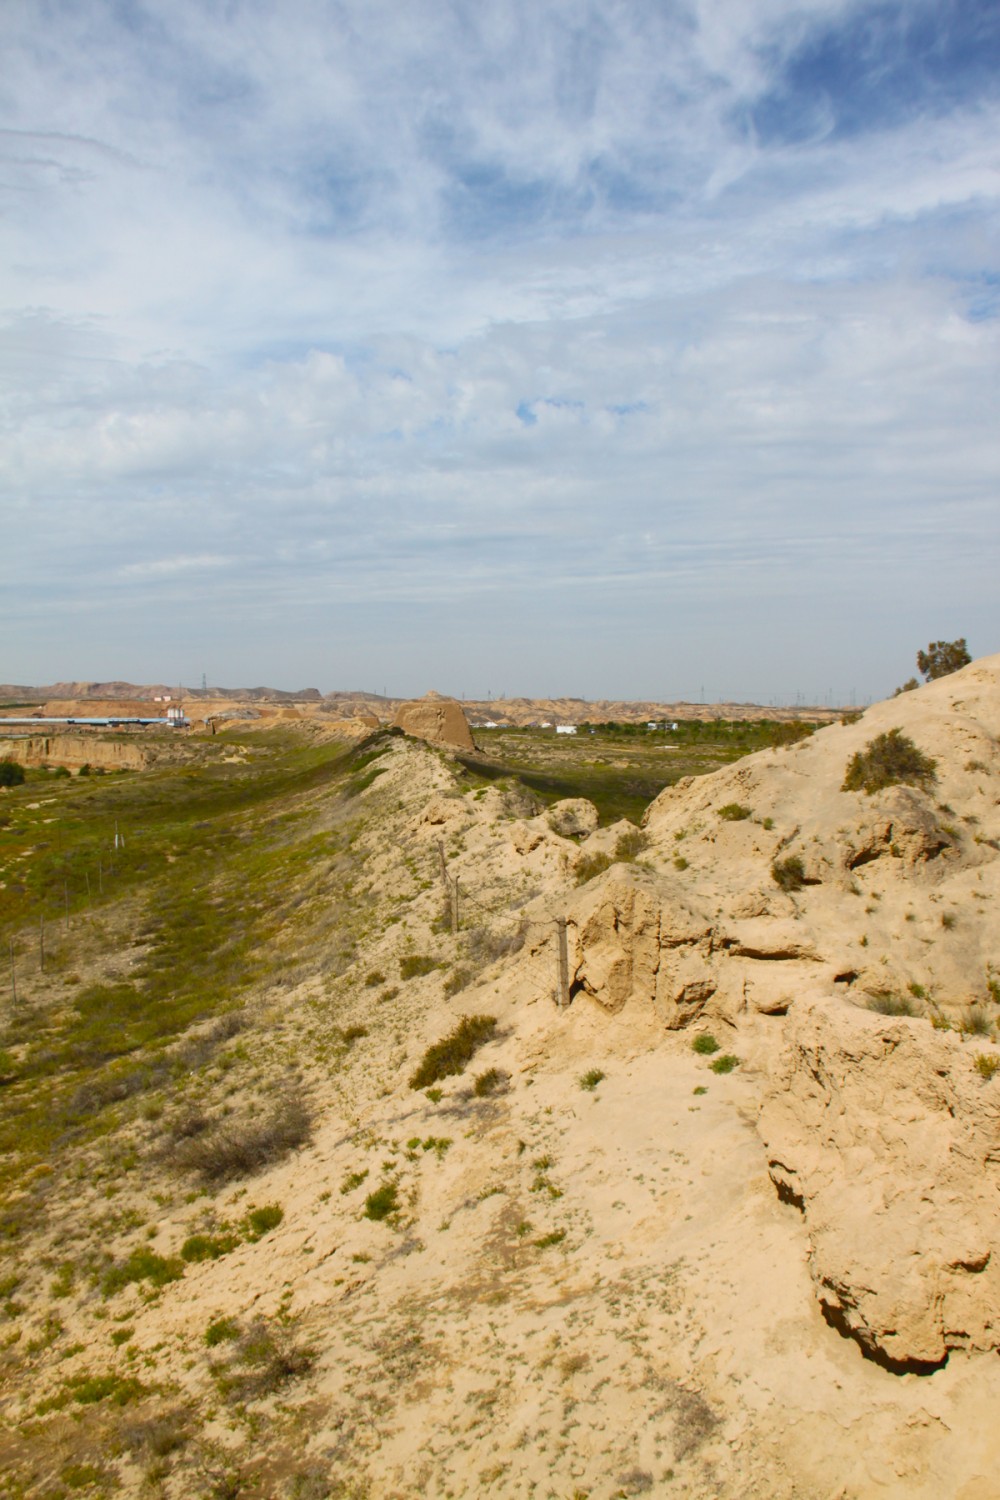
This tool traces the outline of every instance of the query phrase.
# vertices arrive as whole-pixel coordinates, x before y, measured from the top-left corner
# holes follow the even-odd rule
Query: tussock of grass
[[[752,815],[752,808],[733,802],[721,806],[717,809],[719,817],[726,821],[741,821],[748,820]]]
[[[720,1045],[712,1034],[702,1033],[693,1038],[691,1045],[693,1051],[700,1055],[709,1056],[720,1050]]]
[[[918,1014],[916,1007],[908,997],[891,994],[874,995],[868,1003],[868,1008],[874,1012],[888,1016],[901,1016],[912,1017]]]
[[[494,1036],[497,1023],[495,1017],[487,1015],[463,1016],[455,1029],[447,1036],[427,1049],[426,1053],[410,1079],[410,1087],[414,1089],[425,1088],[443,1078],[461,1073],[480,1047]]]

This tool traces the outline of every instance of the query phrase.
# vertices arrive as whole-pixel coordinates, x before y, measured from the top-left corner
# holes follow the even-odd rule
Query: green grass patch
[[[180,1279],[184,1273],[184,1260],[178,1257],[164,1257],[144,1246],[134,1248],[125,1260],[111,1267],[102,1274],[100,1284],[102,1293],[106,1298],[114,1295],[128,1285],[145,1281],[158,1288]]]
[[[722,1075],[732,1072],[735,1068],[739,1066],[740,1060],[737,1056],[730,1054],[725,1054],[716,1058],[711,1062],[710,1067],[714,1073]]]

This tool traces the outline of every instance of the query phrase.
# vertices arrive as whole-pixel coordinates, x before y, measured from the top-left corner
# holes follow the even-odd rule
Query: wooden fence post
[[[557,1002],[560,1007],[567,1007],[570,1003],[567,928],[567,922],[565,917],[558,917],[556,921],[558,941],[558,997]]]

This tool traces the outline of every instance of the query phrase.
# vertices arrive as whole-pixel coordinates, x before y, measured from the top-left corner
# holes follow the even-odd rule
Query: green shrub
[[[768,747],[773,748],[787,748],[809,737],[816,731],[817,725],[798,720],[776,722],[768,732]]]
[[[367,1219],[375,1221],[382,1221],[398,1210],[398,1193],[396,1184],[389,1182],[383,1184],[366,1197],[363,1213]]]
[[[772,877],[782,890],[790,892],[801,889],[806,883],[806,877],[803,862],[799,856],[793,855],[773,862],[771,868]]]
[[[367,974],[364,982],[366,987],[375,987],[384,983],[385,977],[379,970],[373,970]]]
[[[253,1243],[281,1223],[284,1216],[282,1208],[276,1204],[272,1204],[254,1208],[247,1213],[245,1221],[248,1232],[248,1237]]]
[[[566,1231],[563,1229],[552,1231],[541,1237],[534,1242],[535,1246],[540,1249],[548,1248],[562,1243],[566,1236]]]
[[[341,1183],[340,1190],[341,1195],[345,1195],[353,1191],[362,1184],[369,1174],[367,1168],[359,1172],[355,1172],[347,1174]]]
[[[410,1079],[410,1088],[421,1089],[451,1075],[460,1074],[479,1048],[493,1037],[497,1023],[495,1017],[487,1015],[463,1016],[457,1026],[449,1035],[428,1048],[420,1064]]]
[[[990,1081],[1000,1068],[1000,1055],[994,1054],[978,1054],[975,1059],[975,1065],[983,1080]]]
[[[182,1245],[180,1253],[183,1260],[188,1263],[195,1263],[218,1258],[228,1253],[240,1243],[239,1237],[233,1234],[215,1235],[196,1234],[187,1238]]]
[[[8,758],[0,760],[0,787],[12,787],[22,785],[25,780],[25,771],[19,764]]]
[[[587,1091],[592,1091],[596,1089],[598,1085],[606,1076],[602,1070],[594,1068],[590,1070],[580,1077],[579,1082],[581,1088]]]
[[[717,1074],[728,1074],[739,1066],[740,1059],[736,1056],[731,1054],[725,1054],[713,1060],[710,1065],[712,1071]]]
[[[855,753],[848,765],[842,787],[846,791],[864,791],[869,794],[894,784],[910,784],[924,786],[936,779],[936,761],[924,755],[913,742],[898,727],[876,737],[861,751]]]
[[[752,808],[733,802],[718,807],[718,815],[725,821],[741,821],[749,819],[752,815]]]
[[[703,1033],[694,1037],[691,1044],[693,1051],[700,1055],[709,1056],[720,1050],[718,1041],[711,1034]]]
[[[969,664],[972,659],[968,651],[965,637],[951,642],[942,641],[930,643],[926,652],[918,651],[916,660],[918,669],[927,681],[937,680],[956,671]]]
[[[432,972],[440,966],[438,960],[428,955],[410,955],[400,959],[400,972],[403,980],[409,980],[415,977],[422,977]]]

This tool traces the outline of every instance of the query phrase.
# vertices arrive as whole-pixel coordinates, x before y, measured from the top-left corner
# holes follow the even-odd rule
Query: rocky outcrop
[[[426,699],[405,703],[397,710],[392,726],[402,729],[405,733],[434,744],[468,750],[475,749],[470,729],[462,707],[457,701],[430,694]]]
[[[43,767],[65,767],[71,770],[78,770],[85,765],[104,770],[143,769],[155,758],[152,749],[133,742],[108,738],[98,735],[51,734],[14,737],[0,740],[0,758],[11,759],[24,766]]]
[[[914,1020],[884,1017],[818,997],[800,1002],[790,1016],[758,1124],[778,1194],[803,1211],[811,1243],[811,1269],[822,1304],[832,1320],[870,1352],[898,1369],[938,1365],[955,1348],[986,1350],[1000,1347],[1000,1092],[996,1083],[984,1081],[974,1065],[977,1053],[1000,1058],[993,1043],[973,1044]]]
[[[583,798],[570,798],[558,801],[549,808],[548,815],[550,826],[560,836],[568,838],[582,838],[593,834],[598,828],[599,817],[597,809],[593,803]]]

